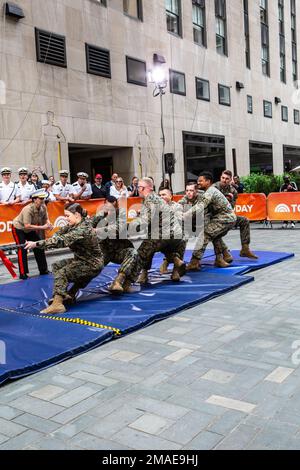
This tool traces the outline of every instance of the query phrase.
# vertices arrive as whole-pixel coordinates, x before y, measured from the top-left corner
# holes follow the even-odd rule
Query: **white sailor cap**
[[[2,169],[1,167],[1,175],[10,173],[11,175],[12,171],[11,168],[7,167],[3,167]]]
[[[47,192],[43,189],[41,189],[34,191],[31,195],[31,199],[38,198],[44,199],[48,197],[48,196]]]
[[[51,182],[48,180],[43,180],[41,181],[42,185],[47,185],[51,186]]]
[[[21,174],[27,174],[27,176],[29,172],[27,168],[26,167],[22,167],[18,169],[19,176]]]
[[[88,174],[84,172],[79,172],[78,174],[77,172],[77,177],[88,178]]]
[[[59,173],[60,176],[68,176],[69,174],[70,173],[66,170],[60,170]]]

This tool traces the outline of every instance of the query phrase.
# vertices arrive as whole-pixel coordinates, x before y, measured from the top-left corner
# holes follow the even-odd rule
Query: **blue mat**
[[[10,379],[15,379],[32,373],[55,364],[78,354],[82,352],[98,346],[112,338],[114,332],[93,328],[82,328],[80,325],[48,320],[23,314],[4,311],[0,309],[0,384]]]
[[[54,316],[62,321],[57,321],[42,317],[39,312],[47,305],[47,301],[52,294],[52,276],[42,276],[15,283],[0,286],[0,340],[4,341],[6,348],[6,364],[2,364],[0,353],[0,384],[9,379],[32,373],[101,344],[114,337],[114,332],[100,327],[100,325],[121,330],[122,334],[126,334],[157,321],[177,312],[213,298],[247,283],[253,281],[253,277],[244,274],[282,261],[294,255],[287,253],[257,252],[259,259],[252,261],[238,256],[238,252],[233,252],[234,260],[230,268],[218,269],[213,266],[214,258],[211,251],[206,251],[201,272],[189,273],[183,277],[180,283],[171,283],[169,275],[160,276],[158,269],[163,257],[159,254],[155,256],[150,274],[150,282],[146,287],[134,286],[135,292],[122,296],[111,296],[107,289],[117,272],[118,266],[110,265],[80,293],[77,304],[69,309],[67,314]],[[63,320],[74,321],[82,324],[64,323]],[[191,252],[186,252],[186,259],[190,260]],[[87,322],[97,323],[98,329],[92,326]]]

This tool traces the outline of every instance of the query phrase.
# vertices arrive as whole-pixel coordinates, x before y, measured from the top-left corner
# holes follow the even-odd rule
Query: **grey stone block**
[[[193,439],[211,423],[213,419],[211,415],[193,411],[178,419],[176,423],[161,434],[161,436],[173,442],[183,445],[185,445]]]
[[[43,436],[42,435],[42,434],[36,431],[32,430],[28,430],[17,436],[11,439],[0,445],[0,450],[21,450],[25,448],[29,445],[33,443]]]
[[[215,448],[217,444],[221,442],[224,438],[222,435],[208,431],[203,431],[185,446],[184,449],[195,450],[211,450]]]
[[[87,450],[103,450],[107,451],[112,450],[129,450],[133,449],[133,447],[122,445],[118,443],[104,439],[99,438],[85,433],[80,433],[69,441],[68,444]]]
[[[151,435],[132,429],[128,428],[124,428],[116,434],[113,437],[114,442],[121,444],[123,448],[123,446],[131,447],[132,449],[141,450],[146,450],[150,449],[157,450],[178,450],[182,448],[182,446],[176,443],[171,442],[160,437]]]
[[[30,414],[31,414],[47,419],[51,418],[63,410],[63,407],[58,405],[46,402],[29,396],[25,396],[25,397],[14,400],[11,404],[12,406]]]
[[[45,419],[31,414],[25,413],[13,420],[13,422],[17,423],[26,427],[27,428],[38,431],[42,433],[51,433],[56,430],[59,426],[59,424],[54,422],[53,421],[49,419]]]
[[[66,407],[70,407],[96,394],[98,391],[103,389],[103,387],[99,385],[94,384],[88,386],[84,385],[77,388],[66,393],[58,398],[51,401],[55,404]]]
[[[107,416],[98,421],[97,423],[89,427],[88,433],[96,436],[102,438],[109,438],[129,424],[132,423],[141,416],[142,416],[143,412],[131,407],[131,406],[126,405],[117,409]]]
[[[5,419],[10,420],[15,418],[21,414],[22,414],[22,411],[18,410],[6,405],[0,405],[0,417]]]
[[[66,425],[61,427],[54,432],[53,435],[56,439],[66,440],[71,438],[90,427],[96,424],[98,420],[94,416],[90,416],[86,414],[74,420],[70,423]]]

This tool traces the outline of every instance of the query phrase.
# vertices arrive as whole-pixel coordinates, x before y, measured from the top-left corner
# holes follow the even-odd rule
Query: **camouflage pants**
[[[215,254],[218,255],[224,251],[223,246],[223,242],[222,238],[227,234],[229,230],[233,228],[236,222],[226,222],[215,220],[211,220],[206,226],[205,224],[203,240],[197,242],[192,257],[201,260],[208,244],[211,242],[213,242]]]
[[[105,247],[101,245],[102,252],[104,253],[104,264],[105,266],[110,262],[121,265],[118,271],[119,275],[121,273],[125,274],[128,279],[132,282],[136,281],[140,271],[140,261],[137,250],[133,246],[131,247],[129,246],[125,248],[122,245],[122,241],[114,240],[114,249],[111,247]]]
[[[68,259],[56,262],[52,265],[52,269],[54,277],[54,284],[53,295],[61,295],[62,297],[66,297],[68,286],[71,282],[72,283],[76,284],[79,288],[83,288],[87,286],[91,280],[99,274],[103,268],[103,262],[101,263],[98,262],[93,266],[89,264],[84,264],[82,261],[74,259]]]
[[[186,244],[186,240],[178,240],[174,239],[166,240],[153,240],[151,239],[143,241],[138,250],[138,254],[140,258],[141,264],[141,269],[147,270],[151,269],[152,261],[153,257],[156,252],[160,252],[164,254],[171,264],[176,256],[182,259],[185,250]]]
[[[237,216],[237,220],[235,224],[235,228],[239,228],[240,230],[240,234],[241,244],[250,244],[250,224],[249,220],[245,217],[239,216]],[[222,240],[221,239],[222,247],[222,252],[223,252],[228,249],[228,248],[224,241]]]

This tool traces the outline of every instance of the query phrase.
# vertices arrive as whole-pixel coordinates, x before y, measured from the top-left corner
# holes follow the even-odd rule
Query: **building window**
[[[54,65],[67,68],[66,44],[66,40],[65,37],[54,33],[42,30],[35,28],[36,45],[37,57],[37,61],[46,64]]]
[[[254,173],[273,174],[273,151],[272,144],[260,142],[251,142],[250,140],[249,144],[250,166],[250,172]]]
[[[294,123],[298,125],[300,124],[300,111],[295,109],[294,112]]]
[[[169,71],[170,75],[170,92],[176,94],[182,95],[184,96],[186,95],[186,91],[185,74],[177,71],[171,70]]]
[[[181,1],[179,0],[165,0],[166,10],[167,29],[168,31],[177,35],[181,36]]]
[[[192,5],[193,27],[193,34],[194,42],[199,45],[206,47],[206,30],[205,7],[205,0],[192,0]]]
[[[295,83],[298,79],[298,70],[297,51],[297,36],[296,15],[296,2],[295,0],[291,0],[291,27],[292,49],[292,78]]]
[[[285,36],[284,15],[284,0],[278,0],[278,8],[279,30],[279,39],[280,61],[280,80],[284,83],[286,83],[286,62],[285,41]]]
[[[245,43],[245,51],[246,67],[250,69],[251,68],[250,55],[250,38],[249,21],[249,17],[248,0],[244,0],[243,2],[244,8],[244,23]]]
[[[247,111],[249,114],[253,114],[253,100],[252,96],[248,95],[247,96]]]
[[[285,146],[284,144],[283,149],[283,156],[284,168],[284,172],[289,172],[300,165],[300,147]]]
[[[261,49],[262,71],[265,76],[270,76],[269,50],[269,38],[268,15],[268,0],[260,0],[260,9],[261,31]]]
[[[196,95],[197,99],[208,101],[210,101],[210,88],[209,81],[199,78],[196,77]]]
[[[288,107],[286,106],[281,106],[281,113],[282,121],[287,122],[288,122]]]
[[[186,181],[191,180],[197,180],[199,175],[203,171],[210,171],[213,175],[215,181],[219,180],[223,170],[226,166],[225,155],[225,140],[224,136],[220,136],[207,134],[189,133],[183,132],[183,141],[185,165],[185,171]]]
[[[228,55],[227,41],[226,20],[226,0],[215,0],[215,6],[216,28],[216,48],[218,53],[222,55]]]
[[[142,14],[142,0],[123,0],[123,10],[125,14],[131,17],[141,20],[143,19]]]
[[[263,104],[264,108],[264,117],[272,118],[272,103],[268,101],[264,100]]]
[[[219,104],[227,106],[231,106],[230,89],[229,87],[219,84],[218,87],[219,100]]]
[[[127,79],[128,83],[130,83],[142,86],[147,86],[147,85],[146,62],[126,56],[127,75]]]
[[[92,45],[86,44],[86,53],[87,73],[101,76],[111,78],[110,52],[108,50],[97,47]]]

